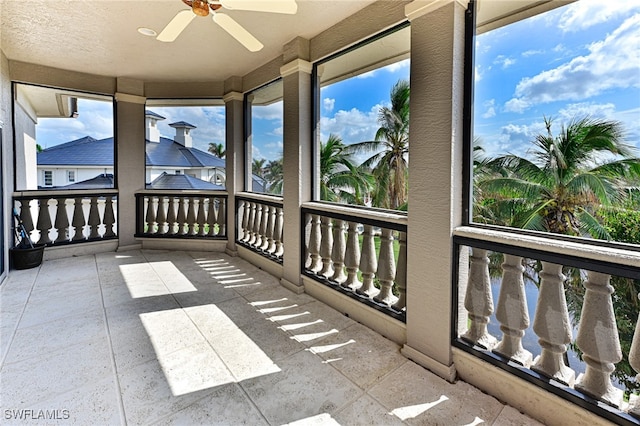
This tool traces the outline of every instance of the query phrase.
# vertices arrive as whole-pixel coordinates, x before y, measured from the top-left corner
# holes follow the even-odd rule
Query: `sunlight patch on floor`
[[[317,354],[323,353],[338,349],[347,345],[352,344],[357,342],[353,339],[351,339],[343,343],[328,345],[313,346],[308,349],[312,352],[312,353]]]
[[[438,399],[439,400],[429,403],[420,404],[409,406],[396,408],[390,412],[399,418],[404,421],[408,419],[414,418],[422,414],[432,408],[445,401],[449,400],[449,398],[443,395]]]
[[[196,287],[180,271],[171,261],[165,261],[161,262],[150,262],[146,264],[119,265],[120,271],[132,298],[139,298],[159,296],[180,293],[193,292],[197,291]],[[155,280],[149,276],[150,270],[144,267],[150,265],[153,270],[156,274]],[[166,278],[166,282],[161,279]]]
[[[332,329],[327,331],[314,333],[302,334],[293,335],[291,338],[299,342],[307,342],[325,337],[334,334],[339,333],[338,329]]]
[[[158,361],[173,395],[179,396],[226,384],[282,371],[257,344],[239,328],[235,324],[227,315],[214,304],[194,307],[144,313],[139,316],[152,344]],[[200,330],[217,327],[224,331],[207,339]]]

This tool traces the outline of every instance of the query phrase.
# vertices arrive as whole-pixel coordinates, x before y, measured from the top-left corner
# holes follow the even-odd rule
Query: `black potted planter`
[[[39,266],[42,262],[44,249],[46,245],[44,244],[35,244],[31,247],[18,246],[9,249],[10,255],[10,259],[13,269],[20,270],[33,268]]]
[[[9,249],[10,258],[10,262],[13,268],[18,270],[34,268],[40,265],[43,259],[43,254],[46,244],[39,244],[33,243],[16,209],[14,208],[12,213],[16,223],[14,227],[14,232],[16,237],[17,243],[15,247]]]

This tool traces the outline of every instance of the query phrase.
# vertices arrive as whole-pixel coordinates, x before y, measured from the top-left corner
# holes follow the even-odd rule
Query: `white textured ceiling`
[[[174,43],[164,43],[137,33],[137,27],[148,27],[159,33],[177,12],[188,8],[179,0],[161,0],[147,1],[125,0],[0,0],[0,47],[9,59],[105,76],[134,78],[149,81],[183,81],[224,80],[230,76],[243,75],[281,55],[283,45],[297,36],[311,38],[368,5],[375,0],[298,0],[298,13],[289,15],[243,11],[225,11],[266,46],[259,52],[252,54],[207,17],[194,19]]]

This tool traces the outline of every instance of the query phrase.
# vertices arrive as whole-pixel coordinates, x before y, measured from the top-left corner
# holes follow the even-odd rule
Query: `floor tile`
[[[234,383],[221,386],[215,388],[203,398],[187,407],[158,421],[157,425],[263,425],[268,425],[268,424],[237,384]]]
[[[283,424],[324,413],[332,414],[344,406],[347,402],[355,399],[361,392],[358,388],[330,366],[322,362],[322,359],[306,351],[301,351],[277,363],[282,372],[243,381],[239,384],[244,388],[248,395],[271,424]]]
[[[69,346],[41,357],[26,359],[22,361],[3,365],[0,371],[0,388],[2,392],[2,397],[0,401],[4,408],[25,408],[41,401],[45,401],[91,382],[99,381],[108,377],[113,373],[110,352],[106,339],[100,339]]]
[[[45,357],[51,352],[59,350],[66,350],[71,342],[78,344],[98,340],[106,340],[107,332],[103,311],[95,311],[64,317],[44,323],[24,328],[18,328],[15,334],[11,348],[4,363],[18,362],[33,357]]]
[[[398,417],[389,412],[386,408],[376,401],[370,396],[365,394],[334,415],[336,420],[340,425],[367,426],[391,426],[402,425],[403,423]]]
[[[502,410],[497,418],[493,424],[493,426],[541,426],[543,424],[521,413],[513,407],[509,406],[504,406],[503,410]]]
[[[456,424],[460,425],[477,424],[480,420],[490,425],[495,420],[502,409],[503,405],[494,398],[479,391],[470,385],[460,381],[454,384],[449,383],[425,369],[412,362],[407,362],[399,368],[388,375],[371,389],[368,393],[372,396],[394,415],[412,425],[447,425]]]
[[[399,367],[408,360],[400,354],[400,349],[398,345],[384,338],[370,329],[359,324],[355,324],[345,329],[320,340],[318,344],[311,347],[311,352],[315,353],[363,389],[368,389],[386,375]]]

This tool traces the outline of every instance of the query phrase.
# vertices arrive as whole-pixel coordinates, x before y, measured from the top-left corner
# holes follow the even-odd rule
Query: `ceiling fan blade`
[[[196,16],[191,10],[183,10],[178,13],[167,25],[157,37],[156,39],[163,42],[173,42]]]
[[[277,13],[290,14],[295,14],[297,11],[297,4],[295,0],[220,0],[220,2],[224,8],[231,10],[240,10]]]
[[[220,13],[213,13],[213,20],[238,41],[246,47],[249,51],[254,52],[261,50],[263,48],[263,44],[259,41],[238,23],[228,15]]]

